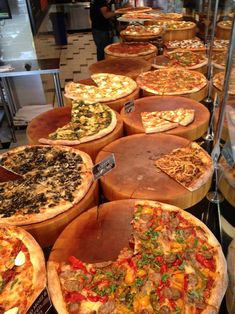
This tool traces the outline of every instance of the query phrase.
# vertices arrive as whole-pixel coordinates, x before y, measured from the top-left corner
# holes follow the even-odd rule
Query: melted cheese
[[[26,260],[25,255],[21,250],[16,257],[15,260],[15,265],[18,266],[22,266],[25,262]]]
[[[83,301],[82,303],[81,301],[80,311],[81,313],[88,314],[92,312],[92,311],[96,311],[98,314],[98,310],[99,308],[102,304],[101,302],[97,302]]]
[[[8,310],[3,313],[5,314],[18,314],[19,312],[18,307],[14,307],[14,308]]]

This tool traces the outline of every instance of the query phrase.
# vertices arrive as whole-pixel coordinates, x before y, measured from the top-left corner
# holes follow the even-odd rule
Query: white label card
[[[52,306],[49,295],[47,289],[48,288],[45,288],[36,299],[27,312],[27,314],[46,314]]]
[[[114,168],[115,168],[116,164],[115,162],[115,158],[114,154],[112,154],[108,156],[108,157],[101,161],[92,168],[93,178],[95,180],[96,180],[103,176],[109,172]]]

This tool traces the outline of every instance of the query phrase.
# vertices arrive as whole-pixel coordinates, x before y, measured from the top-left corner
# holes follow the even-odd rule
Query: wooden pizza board
[[[231,185],[226,178],[222,175],[219,182],[219,188],[224,197],[231,205],[235,207],[235,188],[232,186]]]
[[[149,42],[156,41],[159,36],[161,35],[155,36],[156,35],[148,36],[140,36],[126,35],[121,32],[120,35],[123,41],[126,42],[147,42],[145,41]]]
[[[195,110],[195,118],[193,122],[186,127],[180,126],[176,128],[166,131],[164,133],[176,135],[186,138],[190,140],[195,140],[199,138],[207,131],[209,120],[210,114],[207,108],[203,105],[195,100],[189,99],[183,97],[171,96],[151,96],[138,99],[134,102],[135,110],[131,113],[125,114],[124,109],[121,110],[121,115],[123,119],[125,131],[127,135],[129,135],[141,133],[145,133],[142,123],[141,116],[141,112],[161,111],[162,110],[174,110],[178,108],[193,109]]]
[[[142,56],[131,56],[129,57],[133,60],[145,60],[150,62],[151,63],[153,62],[155,57],[156,57],[156,52],[151,52],[153,53],[146,54]],[[121,58],[125,58],[127,57],[115,56],[113,55],[109,53],[110,54],[105,53],[105,60],[110,60],[108,59],[117,60]]]
[[[126,246],[128,246],[132,230],[131,225],[131,221],[133,218],[133,210],[134,200],[121,200],[103,204],[98,207],[93,207],[75,219],[65,228],[56,241],[50,255],[49,260],[50,261],[62,262],[67,260],[69,256],[73,255],[85,262],[93,263],[112,260],[115,260],[122,249]]]
[[[230,138],[230,134],[235,134],[235,126],[230,120],[229,123],[229,127],[228,124],[227,115],[225,112],[225,118],[224,118],[222,130],[221,137],[224,141],[226,141]],[[225,104],[228,105],[235,109],[235,94],[234,96],[234,100],[230,100]],[[217,112],[215,116],[214,123],[214,129],[216,129],[218,118],[218,109]],[[231,99],[230,97],[229,95],[229,99]],[[220,99],[221,101],[221,98]]]
[[[98,186],[97,182],[94,182],[85,196],[79,203],[74,205],[71,209],[55,217],[42,222],[29,225],[22,225],[21,227],[27,231],[32,234],[32,235],[36,240],[42,248],[48,247],[54,244],[55,241],[58,237],[64,228],[76,217],[89,208],[98,204]]]
[[[49,111],[43,113],[33,119],[29,124],[27,128],[26,133],[29,144],[34,145],[40,144],[39,141],[40,138],[48,138],[48,135],[53,132],[59,127],[61,127],[66,124],[71,120],[71,106],[64,106],[66,107],[55,108]],[[90,155],[90,156],[94,162],[96,156],[101,149],[108,144],[119,138],[123,136],[123,122],[121,116],[116,112],[117,124],[115,128],[112,132],[101,138],[88,142],[77,145],[72,145],[73,148],[78,149],[85,152]]]
[[[184,97],[195,100],[199,102],[203,100],[207,95],[208,91],[208,85],[206,85],[206,86],[199,90],[199,91],[191,93],[183,94],[177,96],[179,96]],[[154,94],[144,90],[142,90],[142,96],[144,97],[148,96],[152,96],[156,94]]]
[[[156,69],[160,69],[162,68],[162,64],[164,64],[166,67],[169,61],[169,59],[165,57],[167,56],[161,55],[158,56],[157,55],[153,64],[153,68]],[[207,64],[205,64],[193,70],[196,71],[197,71],[204,74],[207,74],[207,68],[208,68]],[[157,67],[158,66],[160,67]]]
[[[220,25],[217,25],[216,32],[216,38],[219,39],[230,39],[231,33],[231,28],[224,27]]]
[[[185,209],[190,207],[202,200],[210,188],[211,180],[195,191],[191,192],[162,172],[153,164],[155,160],[177,148],[187,146],[191,141],[178,136],[166,134],[138,134],[121,138],[103,148],[99,153],[96,159],[97,163],[112,153],[114,153],[116,160],[116,167],[112,171],[101,178],[101,186],[105,197],[110,201],[120,199],[134,198],[156,200],[171,204],[179,207]]]
[[[114,59],[109,59],[100,61],[93,64],[89,66],[89,70],[91,74],[100,73],[109,73],[118,75],[122,75],[130,77],[134,80],[138,77],[137,76],[143,72],[149,71],[151,68],[151,63],[145,60],[130,58],[116,58]]]
[[[106,102],[102,102],[118,112],[120,112],[120,111],[124,105],[126,103],[131,100],[135,100],[135,99],[139,98],[140,89],[137,87],[133,92],[126,96],[112,101]],[[94,81],[90,78],[86,79],[84,79],[77,82],[79,83],[87,85],[95,85]],[[72,105],[72,99],[65,97],[64,96],[65,104],[66,105]]]

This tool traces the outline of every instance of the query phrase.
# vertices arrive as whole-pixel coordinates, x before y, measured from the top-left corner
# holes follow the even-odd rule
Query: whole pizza
[[[105,47],[105,54],[120,57],[134,57],[143,56],[157,52],[157,48],[153,44],[146,42],[121,42],[117,43],[114,43],[109,45]]]
[[[123,36],[140,37],[155,37],[160,35],[162,31],[162,27],[161,27],[157,25],[145,25],[147,26],[141,25],[130,25],[125,28],[127,29],[122,30],[120,33],[123,38]]]
[[[91,79],[93,80],[95,85],[87,85],[80,83],[70,82],[65,85],[65,97],[75,100],[82,100],[92,102],[104,102],[116,100],[120,98],[124,97],[130,94],[136,90],[137,86],[135,81],[129,77],[121,75],[117,75],[108,73],[99,73],[91,75]]]
[[[65,125],[57,129],[52,133],[48,135],[48,138],[40,138],[39,142],[44,144],[69,145],[76,145],[98,139],[103,137],[112,132],[116,126],[117,122],[116,115],[114,111],[111,108],[104,104],[98,103],[87,103],[83,101],[73,101],[71,111],[71,121]]]
[[[224,87],[225,74],[224,72],[220,72],[220,73],[215,74],[213,78],[213,86],[217,88],[219,91],[223,91]],[[228,93],[231,95],[235,95],[235,72],[233,71],[231,71],[231,74],[229,84],[229,88]]]
[[[230,20],[223,20],[225,21],[221,21],[217,23],[217,26],[228,29],[231,29],[232,27],[232,21]]]
[[[138,12],[136,13],[148,12],[152,10],[152,8],[147,6],[140,6],[132,7],[134,6],[129,6],[127,7],[120,8],[116,10],[115,9],[115,13],[122,14],[130,13],[134,13]]]
[[[131,222],[132,234],[129,241],[119,254],[116,260],[92,264],[86,263],[75,256],[70,256],[66,261],[58,263],[52,260],[48,262],[48,271],[49,289],[54,306],[59,314],[70,314],[77,313],[86,314],[90,313],[137,314],[141,313],[176,314],[202,314],[217,313],[227,287],[227,271],[226,262],[220,244],[210,230],[199,220],[189,213],[171,205],[147,200],[134,200],[130,209],[133,218]]]
[[[207,65],[208,61],[207,57],[203,54],[196,53],[192,51],[182,50],[176,50],[169,52],[165,53],[164,58],[165,56],[165,63],[164,60],[162,62],[158,62],[158,56],[156,59],[156,63],[152,65],[156,68],[161,68],[178,67],[182,67],[186,69],[197,69]]]
[[[43,253],[38,244],[30,234],[21,228],[4,224],[0,224],[0,252],[1,256],[0,265],[0,313],[7,314],[25,314],[34,301],[46,286],[46,273],[44,257]]]
[[[194,51],[202,51],[202,52],[206,50],[205,46],[202,41],[198,38],[192,38],[194,39],[176,40],[175,40],[164,42],[164,45],[168,51],[169,50],[182,49]]]
[[[225,39],[215,39],[213,43],[213,51],[222,51],[227,50],[229,45],[230,41]]]
[[[22,225],[40,222],[54,217],[70,209],[84,197],[92,184],[92,173],[91,169],[93,165],[90,157],[86,153],[69,147],[57,146],[48,146],[39,145],[35,146],[21,146],[10,150],[0,156],[0,165],[22,177],[18,180],[11,181],[0,183],[0,223],[7,223],[15,225]]]
[[[164,27],[167,30],[178,30],[191,29],[196,27],[196,24],[194,22],[188,21],[181,21],[165,20],[159,21],[154,21],[154,25],[156,25],[160,27]]]
[[[231,168],[223,156],[220,159],[219,165],[220,167],[221,176],[225,176],[224,177],[233,188],[235,188],[235,165]]]
[[[145,72],[141,74],[137,77],[137,83],[140,87],[142,89],[153,94],[162,95],[177,95],[193,93],[198,91],[207,86],[207,81],[204,75],[198,72],[184,69],[176,68],[170,68],[168,69],[163,69]]]
[[[128,21],[143,20],[154,20],[158,17],[156,16],[158,15],[149,13],[141,12],[136,12],[132,13],[126,13],[122,15],[122,16],[117,19],[120,21],[125,21],[130,22]]]

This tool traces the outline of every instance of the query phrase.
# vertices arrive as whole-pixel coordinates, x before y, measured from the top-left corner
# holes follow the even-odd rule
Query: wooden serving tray
[[[156,53],[154,52],[151,53],[139,56],[131,56],[131,54],[129,58],[131,58],[133,60],[145,60],[150,62],[151,63],[153,62],[155,57],[156,57]],[[105,53],[105,60],[109,60],[110,59],[115,60],[119,60],[121,58],[125,58],[120,56],[115,56],[109,53],[110,54]]]
[[[121,110],[121,115],[123,119],[125,131],[127,135],[129,135],[141,133],[145,133],[142,123],[141,112],[161,111],[162,110],[174,110],[178,108],[193,109],[195,110],[195,118],[193,122],[189,125],[185,127],[181,126],[164,132],[164,133],[176,135],[186,138],[190,140],[195,140],[199,138],[207,131],[209,120],[210,114],[207,108],[203,105],[195,100],[189,99],[183,97],[171,96],[151,96],[138,99],[134,102],[135,108],[134,112],[125,115],[124,109]]]
[[[235,134],[235,125],[233,125],[231,121],[229,124],[229,126],[228,127],[228,122],[226,112],[225,114],[225,118],[224,118],[222,130],[221,137],[224,141],[227,141],[230,137],[229,132],[230,130],[231,134]],[[234,100],[230,100],[225,104],[228,105],[235,109],[235,98]],[[216,115],[215,114],[214,124],[214,128],[216,129],[218,118],[218,111]]]
[[[131,100],[135,100],[135,99],[139,98],[140,89],[137,87],[135,91],[124,97],[120,98],[119,99],[107,102],[102,102],[118,112],[120,112],[120,111],[124,105],[126,103]],[[86,79],[78,81],[78,83],[89,85],[95,85],[94,81],[90,78]],[[65,105],[67,105],[71,106],[72,104],[72,99],[65,97],[64,96],[65,101]]]
[[[219,188],[224,197],[231,205],[235,207],[235,188],[230,185],[230,184],[223,175],[222,176],[219,182]]]
[[[147,61],[142,59],[126,58],[118,58],[113,59],[109,59],[100,61],[93,64],[89,66],[89,70],[91,74],[100,73],[109,73],[118,75],[122,75],[130,77],[134,80],[138,77],[137,76],[143,72],[149,71],[151,68],[151,63]]]
[[[23,225],[21,226],[33,236],[42,248],[48,247],[54,244],[55,240],[56,240],[63,229],[76,217],[89,208],[97,204],[98,204],[98,186],[97,182],[94,182],[85,196],[79,203],[74,205],[71,209],[55,217],[42,222],[29,225]]]
[[[121,200],[103,204],[97,207],[93,207],[72,221],[63,231],[56,241],[50,255],[49,260],[59,262],[66,261],[69,256],[73,255],[75,256],[84,262],[93,263],[112,260],[115,260],[118,256],[121,250],[126,246],[128,246],[132,230],[130,222],[133,218],[133,212],[134,200]]]
[[[222,26],[217,24],[216,33],[216,38],[219,39],[230,39],[231,33],[231,28],[225,27]]]
[[[34,118],[29,124],[27,128],[26,133],[29,144],[34,145],[40,144],[39,141],[40,138],[48,138],[48,135],[53,132],[59,127],[61,127],[66,124],[71,120],[71,106],[67,106],[65,107],[55,108],[40,115]],[[88,142],[77,145],[72,145],[71,147],[81,150],[89,154],[93,161],[95,160],[96,156],[101,149],[108,144],[119,138],[123,136],[123,122],[121,116],[116,112],[117,124],[115,128],[112,132],[101,138]]]
[[[211,180],[195,191],[191,192],[162,172],[153,164],[155,160],[177,148],[187,146],[191,141],[178,136],[166,134],[152,134],[148,135],[142,134],[136,134],[119,139],[103,148],[99,153],[96,159],[97,163],[112,153],[115,153],[116,163],[116,167],[108,174],[101,178],[101,186],[105,197],[110,201],[122,199],[134,198],[156,200],[174,205],[184,209],[188,208],[202,200],[210,188]]]
[[[208,85],[206,85],[206,86],[199,90],[199,91],[192,93],[182,94],[177,96],[179,96],[184,97],[195,100],[199,102],[203,100],[207,95],[208,91]],[[143,97],[150,96],[156,95],[154,94],[144,90],[142,90],[142,93]]]

